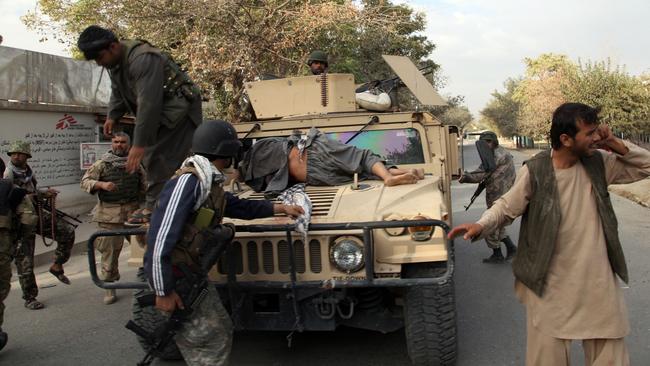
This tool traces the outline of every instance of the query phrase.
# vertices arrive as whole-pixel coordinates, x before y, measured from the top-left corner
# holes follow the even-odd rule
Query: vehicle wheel
[[[136,298],[153,292],[152,290],[135,290],[133,294],[132,305],[132,313],[134,322],[148,332],[153,332],[165,319],[161,313],[156,310],[154,306],[141,307]],[[178,348],[174,342],[171,342],[163,351],[156,354],[155,356],[165,360],[181,360],[183,358]],[[145,352],[149,351],[150,347],[142,337],[136,335],[138,341]],[[137,275],[138,279],[143,282],[145,281],[144,272],[142,268],[140,268]]]
[[[454,287],[453,277],[447,283],[440,285],[414,286],[407,288],[404,300],[404,321],[408,354],[413,364],[419,366],[423,365],[430,366],[455,365],[457,354],[457,331]],[[405,266],[404,276],[410,278],[417,278],[436,277],[442,275],[445,270],[444,266],[434,266],[430,264],[413,264]]]

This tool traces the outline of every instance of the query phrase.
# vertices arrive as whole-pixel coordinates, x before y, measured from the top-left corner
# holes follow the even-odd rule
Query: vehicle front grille
[[[339,188],[335,187],[320,187],[308,186],[306,191],[312,203],[312,216],[328,216],[333,202],[338,192]],[[247,198],[253,200],[264,200],[264,193],[253,193]],[[272,202],[278,202],[276,199]]]
[[[290,272],[290,265],[289,246],[287,240],[279,240],[273,241],[265,240],[260,242],[248,241],[244,247],[238,240],[232,243],[232,249],[234,257],[236,274],[240,275],[246,272],[254,275],[260,273],[260,266],[264,273],[269,275],[278,273],[287,274]],[[307,272],[316,273],[320,273],[323,267],[322,258],[322,250],[328,247],[315,238],[309,241],[307,249],[302,239],[293,241],[296,268],[296,272],[300,274]],[[228,262],[227,255],[223,255],[218,263],[217,268],[220,274],[228,274]]]

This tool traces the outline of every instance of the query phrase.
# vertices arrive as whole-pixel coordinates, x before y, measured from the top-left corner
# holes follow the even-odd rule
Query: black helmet
[[[310,67],[315,60],[322,63],[326,65],[328,65],[328,56],[324,51],[318,50],[314,50],[309,56],[307,63]]]
[[[238,139],[237,132],[231,124],[222,120],[207,120],[198,126],[194,133],[192,141],[192,152],[196,154],[207,155],[212,157],[229,158],[234,158],[238,156],[242,145]]]
[[[497,136],[495,132],[489,131],[485,131],[480,134],[479,140],[483,140],[490,141],[494,142],[495,146],[498,146],[499,144]]]

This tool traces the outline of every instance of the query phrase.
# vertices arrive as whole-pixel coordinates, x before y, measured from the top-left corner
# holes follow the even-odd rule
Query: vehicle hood
[[[351,184],[329,187],[307,187],[307,192],[312,202],[312,223],[334,223],[410,219],[417,215],[421,215],[434,219],[440,219],[444,215],[440,210],[444,202],[440,186],[440,178],[427,175],[424,179],[419,181],[415,184],[387,187],[380,181],[364,181],[360,183],[360,189],[353,189]],[[276,217],[248,221],[240,220],[228,220],[240,225],[251,224],[282,224],[291,223],[292,220],[284,216],[274,216]],[[239,198],[256,199],[264,199],[263,194],[247,191],[239,194]]]

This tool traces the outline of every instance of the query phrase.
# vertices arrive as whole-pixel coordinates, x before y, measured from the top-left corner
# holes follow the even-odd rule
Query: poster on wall
[[[111,149],[111,143],[80,143],[80,169],[85,170],[89,169],[92,165],[106,153]]]
[[[96,140],[96,128],[95,115],[91,114],[52,112],[42,112],[19,110],[0,110],[0,123],[3,132],[0,138],[0,153],[5,161],[8,161],[7,151],[13,142],[17,140],[22,140],[30,143],[32,157],[28,161],[38,181],[40,186],[52,186],[68,184],[78,184],[81,178],[80,163],[80,144]]]

